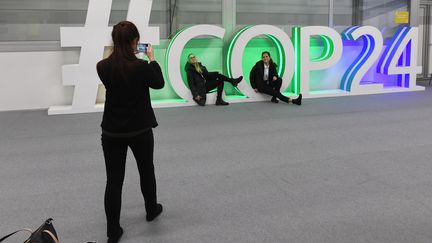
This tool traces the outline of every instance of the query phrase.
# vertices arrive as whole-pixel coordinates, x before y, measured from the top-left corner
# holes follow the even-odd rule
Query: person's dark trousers
[[[209,72],[207,77],[206,78],[206,93],[207,93],[216,88],[217,88],[217,99],[218,99],[222,98],[222,94],[224,86],[224,82],[228,82],[232,84],[234,79],[228,77],[217,72]]]
[[[275,81],[269,81],[269,85],[267,86],[271,86],[269,87],[273,88],[273,90],[279,93],[280,93],[280,89],[282,85],[282,80],[283,79],[279,78]],[[272,96],[275,97],[277,96]]]
[[[275,97],[287,103],[289,102],[289,98],[285,96],[280,93],[280,89],[282,84],[282,80],[283,79],[279,78],[275,81],[269,81],[269,82],[268,86],[267,84],[260,85],[258,86],[258,90],[261,94],[262,93]]]
[[[208,73],[205,78],[211,80],[218,80],[226,82],[233,83],[234,79],[232,78],[230,78],[218,72],[208,72]]]
[[[154,171],[153,156],[154,141],[152,128],[134,137],[122,138],[113,137],[102,134],[102,144],[105,160],[107,179],[104,202],[107,221],[107,237],[115,237],[118,233],[120,229],[120,223],[121,199],[122,189],[125,173],[125,166],[127,150],[130,146],[136,160],[139,172],[141,189],[145,202],[145,208],[147,213],[154,209],[157,203],[156,190],[156,183]]]
[[[207,93],[216,88],[217,88],[217,99],[221,99],[222,98],[222,94],[224,86],[224,82],[222,80],[216,79],[209,79],[211,80],[206,80],[206,93]]]

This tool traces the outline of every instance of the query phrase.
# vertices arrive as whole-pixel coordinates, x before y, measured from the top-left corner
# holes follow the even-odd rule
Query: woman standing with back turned
[[[140,36],[136,27],[132,22],[122,21],[113,27],[112,36],[114,47],[111,55],[97,64],[97,72],[106,89],[106,98],[102,124],[102,145],[105,161],[107,179],[104,202],[107,221],[107,229],[108,243],[118,242],[123,234],[123,230],[120,224],[121,198],[124,176],[127,150],[130,146],[136,160],[140,177],[140,184],[145,203],[146,214],[146,221],[153,221],[162,211],[162,205],[157,203],[156,188],[153,160],[153,152],[154,142],[152,129],[158,125],[150,102],[149,88],[160,89],[164,87],[164,81],[160,67],[155,60],[152,48],[149,46],[146,54],[150,62],[139,59],[135,56]]]

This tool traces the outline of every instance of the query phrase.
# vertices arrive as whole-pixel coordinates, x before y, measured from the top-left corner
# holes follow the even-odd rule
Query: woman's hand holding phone
[[[137,46],[137,52],[139,53],[143,53],[148,57],[149,61],[154,61],[154,55],[153,50],[151,45],[146,43],[138,43]]]
[[[147,52],[145,53],[147,56],[150,62],[153,61],[155,61],[153,50],[152,46],[149,44],[147,48]]]
[[[137,44],[137,48],[136,52],[139,53],[145,53],[147,52],[148,44],[143,43],[139,43]]]

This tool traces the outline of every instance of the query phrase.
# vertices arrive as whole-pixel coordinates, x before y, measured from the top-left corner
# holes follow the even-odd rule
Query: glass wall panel
[[[222,25],[222,0],[160,0],[156,1],[154,0],[153,3],[150,19],[150,26],[159,26],[160,28],[161,39],[166,39],[178,29],[186,25],[207,24],[211,24]],[[125,19],[127,15],[127,11],[129,0],[120,0],[113,3],[113,10],[111,14],[110,23],[113,24]]]
[[[171,25],[171,34],[174,34],[176,30],[185,26],[195,25],[200,24],[212,24],[222,26],[222,0],[169,0],[171,3],[171,17],[170,21]]]
[[[60,37],[59,30],[61,26],[83,26],[85,22],[89,0],[0,0],[0,42],[16,42],[53,41],[58,42]],[[237,28],[247,25],[264,24],[277,25],[290,34],[292,26],[329,25],[329,1],[305,0],[231,0],[236,2],[236,22]],[[202,24],[211,24],[222,25],[222,0],[154,0],[150,20],[150,26],[160,26],[161,39],[166,39],[179,28],[187,25]],[[333,19],[334,27],[339,31],[352,24],[369,25],[375,26],[382,30],[386,37],[391,36],[398,25],[394,23],[394,15],[396,11],[408,11],[408,0],[333,0]],[[110,25],[126,18],[129,0],[113,0],[113,4],[110,19]],[[353,12],[360,16],[357,24],[353,19]]]
[[[396,24],[394,20],[396,11],[408,11],[409,1],[407,0],[362,0],[360,5],[361,9],[361,13],[362,19],[361,24],[374,26],[380,29],[384,36],[385,37],[391,37],[395,32],[399,24]]]
[[[237,0],[236,9],[237,7],[237,25],[242,26],[249,25],[264,24],[275,25],[281,27],[287,32],[291,32],[291,26],[323,25],[327,27],[329,18],[329,1],[303,0]]]
[[[59,41],[60,37],[60,26],[84,26],[86,18],[89,0],[16,0],[0,0],[0,41],[8,42],[17,41]],[[153,1],[152,11],[150,21],[150,26],[160,26],[161,38],[167,37],[168,15],[168,3],[164,0],[159,1]],[[112,6],[109,24],[112,25],[126,18],[129,0],[114,0]]]
[[[59,41],[59,26],[80,26],[84,25],[88,4],[88,0],[76,0],[72,1],[64,0],[0,0],[0,41]]]
[[[165,0],[154,0],[152,6],[150,18],[150,26],[158,26],[160,29],[160,37],[164,39],[167,35],[168,24],[169,8],[168,10],[169,3]],[[127,15],[128,8],[130,0],[113,0],[113,4],[109,21],[110,25],[114,25],[117,23],[126,19]]]
[[[333,18],[334,24],[334,28],[338,30],[338,31],[342,31],[348,27],[353,25],[353,0],[333,0],[334,4],[333,5],[333,11],[334,15]]]

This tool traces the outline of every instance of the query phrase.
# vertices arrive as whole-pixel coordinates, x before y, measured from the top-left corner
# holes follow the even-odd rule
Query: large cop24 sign
[[[289,87],[294,94],[303,93],[304,97],[313,97],[350,95],[423,90],[423,87],[416,86],[416,74],[421,73],[421,67],[417,66],[417,56],[418,28],[405,26],[400,27],[385,48],[382,34],[377,28],[370,26],[352,26],[340,34],[333,29],[325,26],[293,27],[291,39],[284,31],[277,27],[268,25],[258,25],[244,28],[236,33],[227,48],[226,61],[226,69],[229,76],[234,77],[242,75],[250,70],[242,70],[243,53],[249,41],[258,36],[265,35],[275,44],[279,60],[279,73],[283,74],[284,80],[281,91]],[[104,47],[111,45],[110,33],[112,29],[108,25],[110,11],[112,0],[90,0],[85,27],[61,27],[61,45],[65,47],[80,46],[81,51],[79,64],[63,66],[63,84],[75,86],[72,106],[50,107],[49,114],[62,114],[100,111],[102,107],[95,104],[99,82],[95,67],[96,63],[103,58]],[[172,39],[167,48],[165,61],[166,77],[179,97],[186,101],[181,103],[161,103],[154,106],[174,106],[194,104],[189,90],[182,78],[180,64],[182,52],[187,42],[198,36],[208,35],[223,39],[226,34],[224,28],[213,25],[197,25],[180,30]],[[310,72],[320,70],[327,69],[337,64],[342,56],[344,46],[342,41],[361,41],[363,46],[361,52],[352,62],[342,76],[338,90],[328,93],[310,93]],[[130,0],[127,19],[135,23],[142,34],[141,41],[155,45],[159,45],[159,27],[149,27],[149,20],[152,1],[148,0]],[[376,62],[376,73],[387,75],[397,75],[397,84],[390,89],[384,87],[383,83],[361,83],[362,78]],[[254,92],[247,82],[241,82],[238,86],[238,90],[244,94],[244,98],[235,99],[239,102],[263,100],[262,96]],[[317,58],[310,59],[310,39],[316,37],[320,38],[323,44],[322,53]]]

